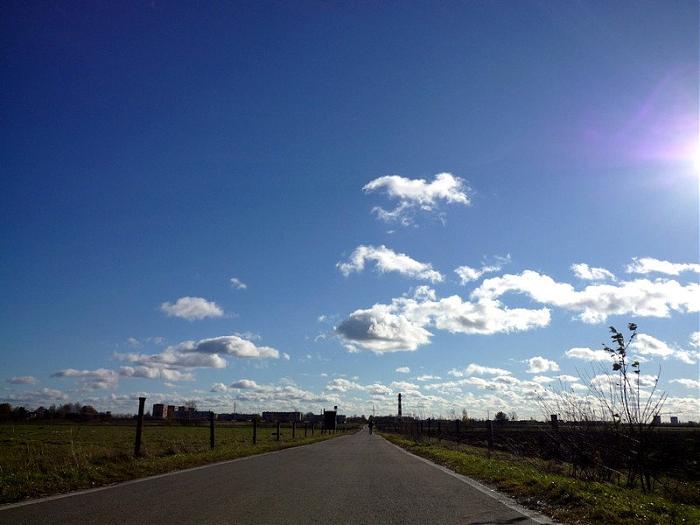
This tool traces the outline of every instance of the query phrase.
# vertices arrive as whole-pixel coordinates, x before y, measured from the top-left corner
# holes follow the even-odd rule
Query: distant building
[[[677,416],[671,416],[670,418],[670,422],[672,425],[676,425],[679,424],[679,420]]]
[[[165,408],[164,404],[160,403],[156,403],[158,404],[153,404],[152,411],[152,417],[156,419],[164,419],[166,415]]]
[[[167,419],[173,419],[175,416],[175,406],[171,405],[168,405],[167,408],[167,413],[166,415]]]
[[[296,411],[294,412],[262,412],[262,420],[269,422],[295,422],[293,421],[300,422],[301,420],[301,412]]]
[[[659,415],[655,415],[653,418],[653,424],[657,425],[660,424],[661,424],[661,416]]]
[[[251,414],[233,413],[228,414],[217,414],[217,420],[222,421],[247,422],[251,421],[257,417],[258,417],[258,414]]]

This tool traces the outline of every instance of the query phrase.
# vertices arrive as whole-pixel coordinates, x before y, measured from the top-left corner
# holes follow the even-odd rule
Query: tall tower
[[[400,392],[398,395],[398,417],[402,417],[402,395]]]

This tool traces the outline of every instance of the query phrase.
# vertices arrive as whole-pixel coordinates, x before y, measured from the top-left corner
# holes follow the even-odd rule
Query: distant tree
[[[23,421],[27,419],[29,415],[29,412],[22,406],[18,407],[15,407],[12,411],[12,419],[16,421]]]
[[[195,400],[187,400],[186,402],[185,400],[184,406],[194,411],[198,410],[197,409],[197,404]]]
[[[11,404],[7,403],[1,403],[0,406],[0,421],[7,420],[10,418],[12,412],[12,408]]]
[[[508,417],[506,413],[501,411],[500,411],[496,413],[494,418],[496,422],[500,423],[508,421]]]
[[[517,413],[515,411],[511,411],[508,416],[511,422],[512,421],[517,421],[518,419]]]
[[[82,406],[80,411],[81,415],[86,416],[95,416],[99,413],[98,412],[95,408],[90,405],[84,405],[86,406]]]

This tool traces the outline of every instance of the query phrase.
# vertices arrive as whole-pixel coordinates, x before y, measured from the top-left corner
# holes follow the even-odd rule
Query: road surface
[[[0,509],[0,524],[178,524],[192,523],[235,524],[355,523],[360,524],[532,524],[537,522],[430,463],[404,452],[380,437],[364,430],[358,433],[310,445],[114,486],[107,488]]]

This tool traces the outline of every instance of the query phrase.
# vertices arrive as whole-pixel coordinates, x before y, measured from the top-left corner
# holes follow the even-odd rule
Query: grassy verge
[[[700,523],[700,507],[674,502],[659,495],[647,495],[636,489],[630,489],[612,484],[579,480],[560,473],[551,472],[554,468],[545,461],[529,458],[518,457],[503,453],[496,453],[489,459],[485,449],[448,442],[418,443],[393,434],[382,434],[385,438],[417,455],[424,457],[464,475],[478,479],[513,497],[525,506],[535,509],[563,523],[574,524],[592,523],[597,524],[681,524]]]
[[[257,445],[252,444],[252,428],[233,426],[217,428],[217,447],[210,450],[208,427],[185,427],[145,426],[143,436],[143,457],[133,458],[134,427],[127,425],[90,425],[26,424],[21,425],[0,425],[0,504],[15,502],[25,499],[96,487],[146,476],[317,442],[341,435],[320,434],[316,431],[314,437],[303,438],[303,429],[298,429],[296,439],[292,439],[290,429],[283,429],[281,441],[275,441],[272,428],[258,428]]]

